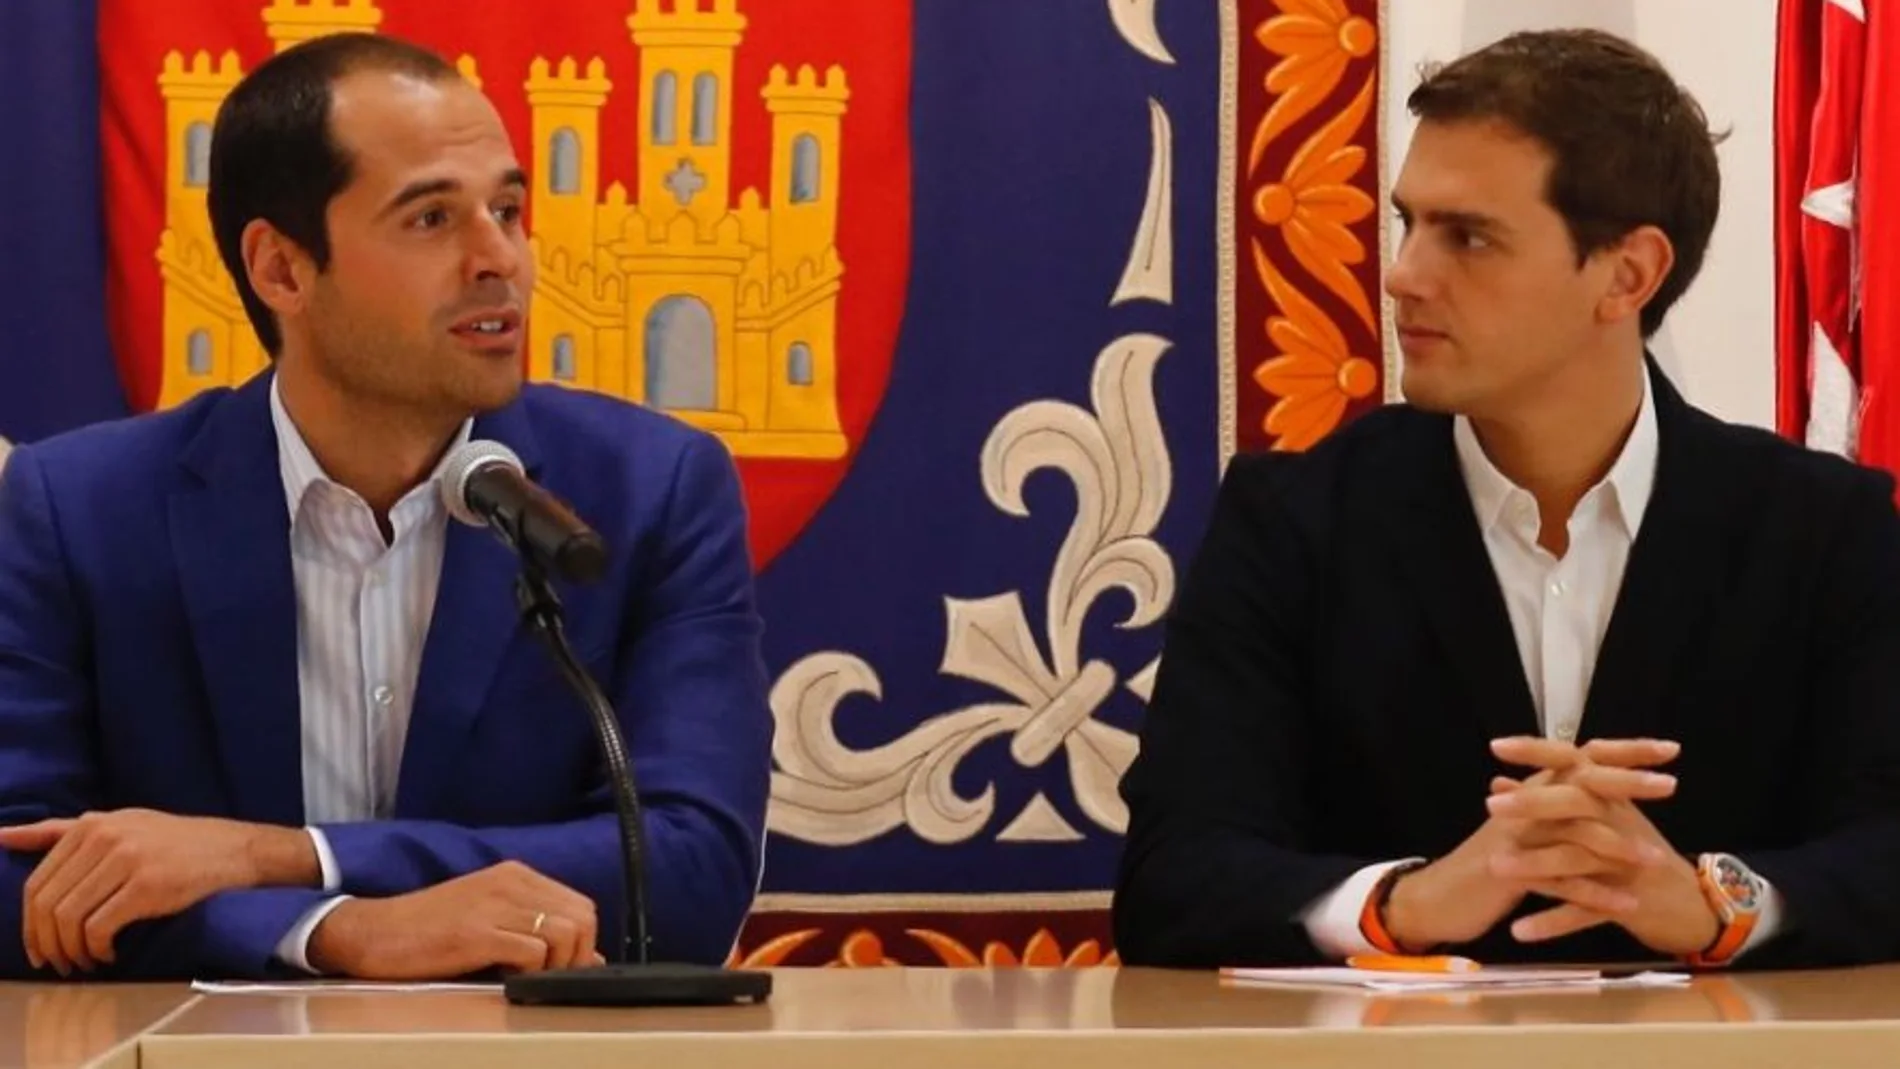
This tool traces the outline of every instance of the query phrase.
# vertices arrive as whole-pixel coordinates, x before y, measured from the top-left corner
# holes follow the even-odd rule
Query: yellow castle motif
[[[636,201],[619,182],[599,191],[599,115],[613,88],[604,60],[534,59],[524,88],[532,113],[532,249],[538,268],[529,317],[529,377],[600,391],[654,406],[717,434],[739,455],[834,459],[847,451],[836,408],[837,304],[843,270],[836,247],[842,118],[850,95],[843,69],[773,68],[759,94],[772,123],[770,204],[751,187],[732,197],[734,58],[748,24],[734,0],[637,0],[627,22],[639,62]],[[205,202],[211,130],[218,106],[243,75],[237,57],[170,53],[158,82],[167,110],[166,226],[157,255],[164,284],[163,407],[177,404],[207,388],[240,383],[268,363],[217,255]],[[383,17],[373,0],[274,0],[262,14],[277,51],[325,33],[374,32]],[[457,67],[479,87],[474,60],[464,55]]]

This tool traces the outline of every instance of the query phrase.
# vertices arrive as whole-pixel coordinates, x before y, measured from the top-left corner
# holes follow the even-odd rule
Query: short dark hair
[[[1580,262],[1643,225],[1653,225],[1668,235],[1676,261],[1639,318],[1643,337],[1651,336],[1699,272],[1719,210],[1720,176],[1715,147],[1725,135],[1712,135],[1703,109],[1651,54],[1618,36],[1597,30],[1567,29],[1517,33],[1446,65],[1429,66],[1407,102],[1412,114],[1429,121],[1500,120],[1540,143],[1554,158],[1545,199],[1565,220]]]
[[[221,259],[232,277],[247,315],[266,351],[274,358],[282,349],[282,334],[274,316],[249,283],[241,251],[241,233],[254,220],[262,218],[311,255],[320,270],[329,264],[330,248],[325,220],[328,203],[351,182],[353,162],[334,138],[330,123],[333,84],[345,75],[367,69],[437,80],[459,77],[458,70],[439,55],[400,39],[364,33],[341,33],[302,42],[265,61],[237,85],[218,110],[211,143],[207,197],[210,219]]]

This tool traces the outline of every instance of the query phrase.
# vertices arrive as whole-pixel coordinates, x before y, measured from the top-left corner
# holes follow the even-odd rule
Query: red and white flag
[[[1890,0],[1781,0],[1775,102],[1777,281],[1777,425],[1781,433],[1814,446],[1900,473],[1900,310],[1893,306],[1900,294],[1900,82],[1892,67],[1900,55],[1900,14]]]

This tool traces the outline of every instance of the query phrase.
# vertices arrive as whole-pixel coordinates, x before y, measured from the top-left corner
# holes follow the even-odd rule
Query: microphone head
[[[487,527],[487,520],[469,504],[466,491],[469,479],[480,470],[497,465],[509,466],[518,472],[524,471],[524,464],[509,447],[496,441],[473,439],[453,449],[442,465],[438,488],[449,514],[461,522],[478,527]]]

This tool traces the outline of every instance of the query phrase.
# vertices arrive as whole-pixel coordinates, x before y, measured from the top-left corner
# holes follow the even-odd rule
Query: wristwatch
[[[1697,874],[1703,893],[1717,916],[1719,926],[1717,935],[1708,948],[1686,956],[1688,964],[1699,966],[1716,966],[1728,964],[1746,943],[1755,927],[1765,903],[1766,885],[1761,878],[1736,857],[1723,853],[1704,853],[1698,859]]]

